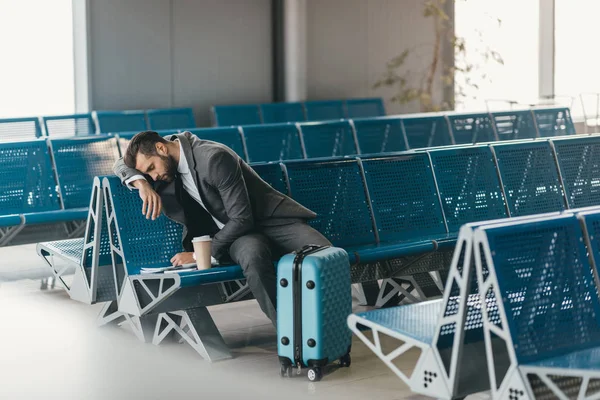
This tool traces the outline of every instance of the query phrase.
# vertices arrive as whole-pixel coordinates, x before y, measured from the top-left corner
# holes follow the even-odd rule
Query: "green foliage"
[[[466,87],[479,88],[478,81],[489,79],[485,73],[480,73],[481,66],[467,61],[467,47],[464,38],[455,36],[449,17],[444,10],[445,0],[424,0],[423,17],[432,19],[435,31],[434,42],[431,46],[430,61],[426,67],[419,71],[415,71],[405,68],[406,61],[415,53],[416,47],[406,49],[399,55],[387,62],[385,71],[375,83],[372,88],[390,87],[394,88],[394,94],[389,100],[401,104],[407,104],[417,101],[422,112],[448,110],[454,108],[454,100],[450,101],[434,102],[433,93],[437,76],[441,71],[441,85],[446,88],[454,87],[455,99],[461,99],[467,96]],[[450,46],[454,49],[455,65],[451,67],[445,67],[441,65],[443,45]],[[504,61],[498,52],[486,47],[485,51],[479,53],[485,62],[492,61],[504,66]],[[461,75],[460,82],[455,81],[455,77]],[[497,23],[501,25],[501,20],[496,18]]]

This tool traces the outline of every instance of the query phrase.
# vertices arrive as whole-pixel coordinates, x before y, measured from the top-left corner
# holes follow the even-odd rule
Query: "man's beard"
[[[159,155],[160,159],[165,162],[165,167],[166,171],[164,175],[160,176],[158,180],[167,182],[171,182],[175,179],[175,175],[177,171],[178,165],[173,156],[165,156]]]

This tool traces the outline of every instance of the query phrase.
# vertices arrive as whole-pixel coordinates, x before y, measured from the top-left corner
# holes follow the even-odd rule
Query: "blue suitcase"
[[[278,264],[277,321],[278,343],[278,354],[281,365],[280,376],[291,376],[294,368],[300,373],[302,367],[309,368],[308,379],[312,381],[319,381],[323,375],[323,367],[339,359],[341,367],[350,367],[350,352],[352,336],[346,322],[348,316],[352,311],[351,283],[349,259],[345,250],[334,247],[309,245],[293,253],[283,256]]]

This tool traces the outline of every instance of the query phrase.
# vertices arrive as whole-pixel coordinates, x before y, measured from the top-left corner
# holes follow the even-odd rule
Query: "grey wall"
[[[209,107],[215,104],[271,101],[271,31],[270,0],[89,0],[89,32],[91,107],[95,109],[132,109],[193,106],[198,125],[209,125]]]
[[[372,86],[385,70],[386,62],[398,55],[406,48],[420,47],[417,51],[422,58],[412,56],[406,63],[407,68],[414,70],[419,69],[428,64],[428,45],[433,43],[434,31],[433,20],[422,17],[424,0],[309,0],[307,6],[307,93],[309,99],[326,99],[379,96],[385,98],[388,114],[418,111],[418,105],[414,104],[401,106],[396,103],[392,104],[388,101],[392,91],[385,89],[372,90]],[[435,97],[442,99],[443,89],[438,75],[436,82]],[[450,63],[453,56],[450,51]],[[454,6],[449,2],[449,8]]]

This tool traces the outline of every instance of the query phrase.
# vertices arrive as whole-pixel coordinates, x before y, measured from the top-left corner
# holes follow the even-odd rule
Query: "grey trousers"
[[[261,225],[253,232],[239,238],[230,246],[229,253],[233,261],[241,266],[251,291],[262,309],[276,327],[276,304],[277,282],[274,262],[283,255],[299,249],[307,244],[324,245],[331,245],[330,241],[320,233],[302,220],[294,219],[285,220],[281,219],[277,221],[271,221],[268,226]]]

